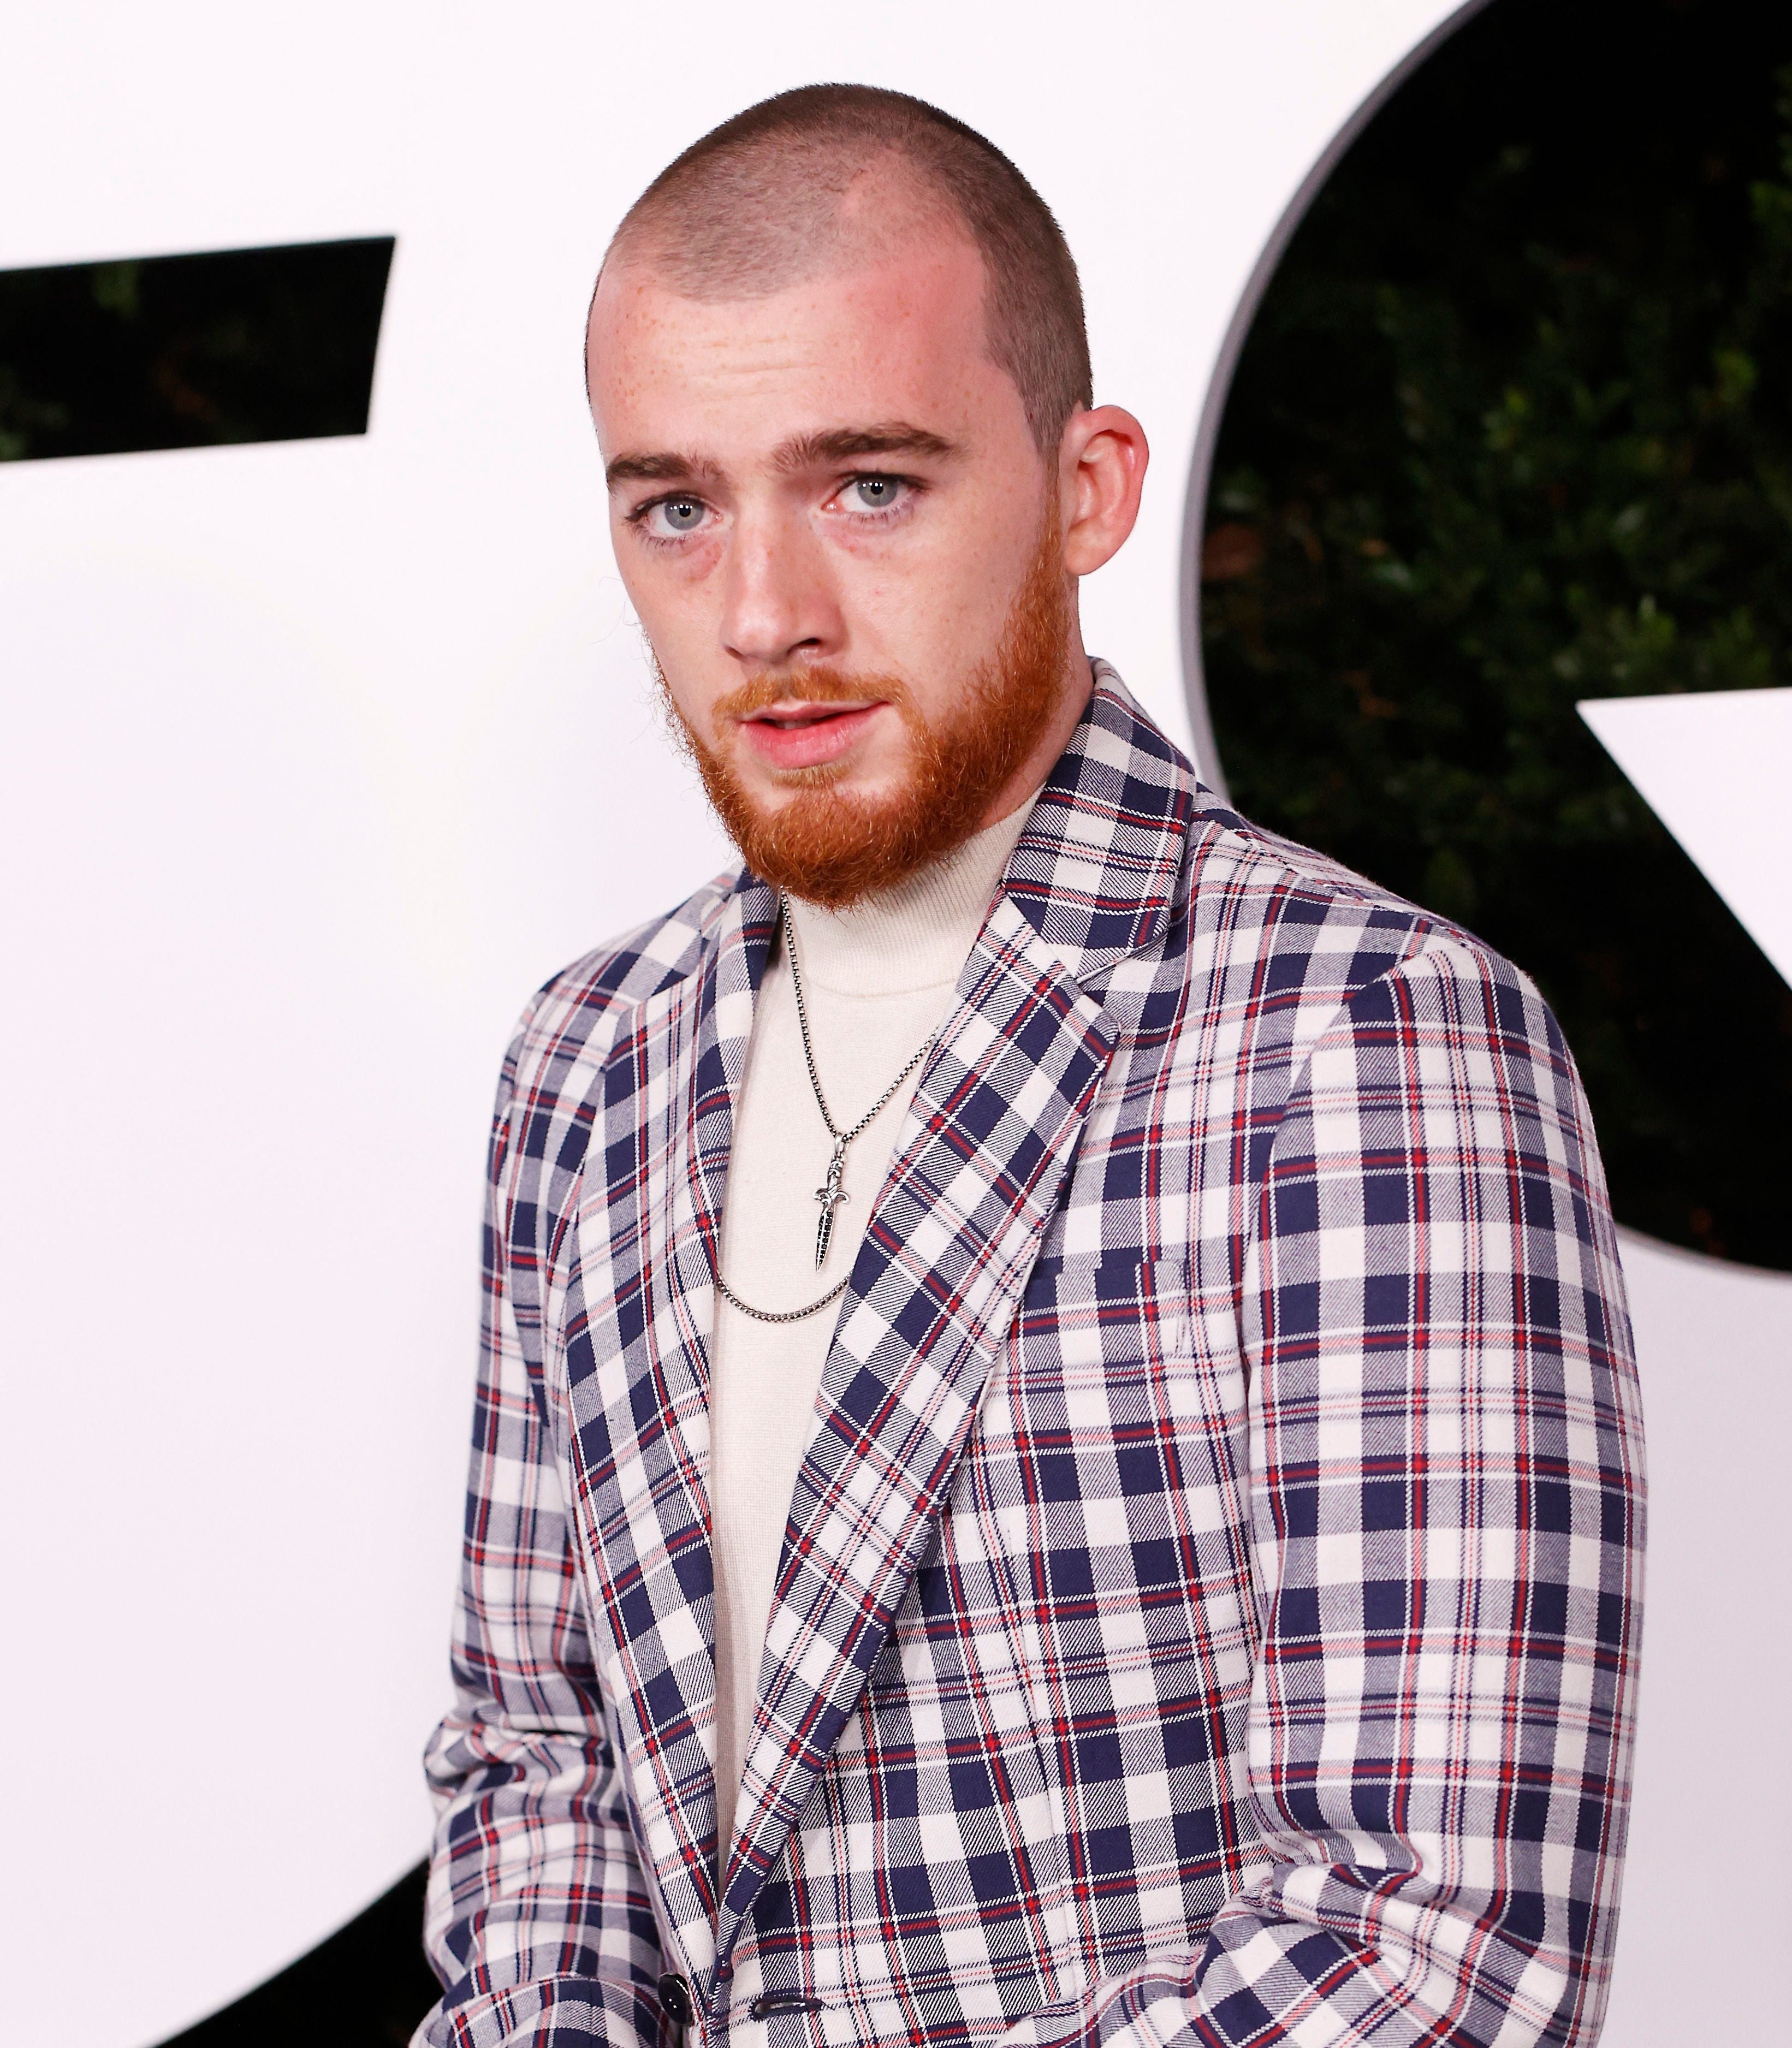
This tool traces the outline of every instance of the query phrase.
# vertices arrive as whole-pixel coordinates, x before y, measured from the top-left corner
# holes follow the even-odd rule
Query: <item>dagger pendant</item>
[[[816,1191],[816,1199],[822,1206],[816,1232],[815,1265],[818,1270],[824,1265],[831,1243],[836,1206],[849,1199],[842,1185],[846,1140],[836,1138],[828,1166],[824,1185]]]

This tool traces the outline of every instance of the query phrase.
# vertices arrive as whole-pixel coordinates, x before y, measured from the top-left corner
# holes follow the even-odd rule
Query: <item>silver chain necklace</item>
[[[822,1206],[816,1231],[815,1263],[818,1270],[824,1263],[831,1243],[836,1206],[849,1200],[843,1185],[846,1151],[890,1102],[934,1045],[933,1034],[925,1040],[868,1111],[847,1131],[840,1130],[830,1113],[819,1078],[804,994],[794,926],[787,897],[780,891],[780,912],[790,961],[793,987],[805,1064],[816,1105],[833,1146],[824,1184],[814,1197]],[[717,1287],[724,1299],[738,1311],[765,1323],[782,1324],[805,1319],[836,1300],[847,1290],[850,1273],[823,1296],[804,1307],[785,1312],[767,1312],[748,1304],[735,1294],[717,1271]]]

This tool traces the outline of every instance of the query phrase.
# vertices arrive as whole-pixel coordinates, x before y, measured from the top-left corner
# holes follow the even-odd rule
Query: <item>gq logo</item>
[[[475,1204],[491,1083],[524,995],[558,965],[722,867],[728,852],[661,737],[638,641],[610,563],[577,338],[610,226],[651,173],[696,134],[753,99],[804,79],[858,76],[920,92],[987,130],[1014,156],[1061,216],[1083,269],[1101,390],[1137,409],[1158,461],[1144,518],[1121,558],[1084,592],[1086,630],[1179,736],[1188,737],[1175,479],[1194,455],[1188,533],[1211,525],[1206,506],[1216,421],[1257,287],[1302,181],[1383,81],[1450,20],[1441,0],[743,10],[703,0],[671,14],[557,1],[500,22],[337,0],[308,10],[302,25],[184,0],[151,17],[77,0],[14,36],[1,134],[0,272],[107,266],[103,290],[151,305],[161,258],[376,250],[384,302],[363,277],[358,351],[297,438],[173,430],[196,403],[230,411],[191,358],[130,371],[150,379],[161,440],[137,425],[80,459],[0,462],[14,1775],[5,1918],[33,1967],[14,1973],[10,2023],[21,2040],[138,2048],[200,2018],[326,1937],[424,1852],[429,1819],[417,1756],[444,1704],[475,1313]],[[1792,1906],[1771,1870],[1740,1886],[1692,1887],[1713,1752],[1738,1751],[1720,1782],[1749,1789],[1747,1840],[1791,1821],[1751,1702],[1782,1697],[1759,1627],[1770,1453],[1792,1282],[1637,1242],[1628,1249],[1650,1404],[1657,1507],[1641,1788],[1622,1940],[1616,2047],[1763,2028],[1747,1986],[1674,1972],[1668,1957],[1767,1946]],[[1667,712],[1606,710],[1612,749],[1771,952],[1784,836],[1744,807],[1749,775],[1778,792],[1767,727],[1721,730],[1701,701],[1668,794],[1645,754]]]

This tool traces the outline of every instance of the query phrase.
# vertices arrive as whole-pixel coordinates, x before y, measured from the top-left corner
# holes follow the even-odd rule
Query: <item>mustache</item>
[[[741,720],[778,704],[831,704],[884,700],[906,714],[912,706],[911,692],[900,678],[890,676],[859,677],[835,668],[820,666],[788,671],[766,670],[753,677],[737,689],[715,700],[711,716],[717,720]]]

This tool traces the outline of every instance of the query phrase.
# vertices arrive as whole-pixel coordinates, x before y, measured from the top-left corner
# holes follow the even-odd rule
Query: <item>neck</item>
[[[890,889],[875,893],[845,910],[828,910],[796,898],[786,898],[805,981],[842,993],[874,995],[950,986],[956,979],[981,927],[1038,790],[1030,786],[996,820],[950,853]]]

